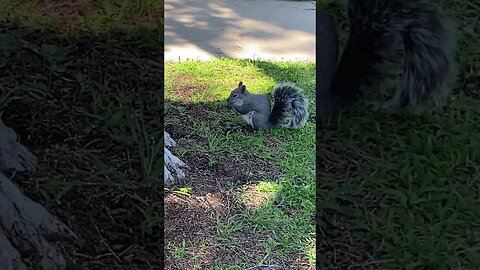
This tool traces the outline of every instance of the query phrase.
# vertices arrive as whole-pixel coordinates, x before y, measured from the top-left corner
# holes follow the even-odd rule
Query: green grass
[[[447,110],[434,113],[426,113],[420,116],[377,113],[361,108],[337,118],[319,129],[319,153],[320,157],[318,185],[317,189],[320,232],[317,237],[320,246],[318,259],[324,269],[342,269],[353,265],[361,269],[480,269],[480,109],[480,99],[467,95],[462,87],[452,95]],[[442,1],[442,5],[455,20],[458,26],[460,37],[457,57],[462,74],[459,85],[465,82],[479,80],[480,56],[480,25],[477,12],[480,8],[480,1]],[[337,15],[337,20],[345,27],[344,14],[337,5],[330,4],[327,8]],[[333,261],[333,249],[338,253],[337,262]],[[467,86],[468,90],[478,93],[478,88]]]
[[[195,138],[184,139],[179,138],[179,153],[205,153],[210,159],[208,166],[214,169],[221,164],[233,164],[247,177],[254,182],[247,186],[230,182],[225,184],[234,190],[238,212],[225,217],[217,217],[216,227],[217,231],[217,243],[227,249],[241,249],[236,240],[243,232],[249,232],[251,240],[259,251],[283,258],[292,254],[298,254],[313,265],[311,247],[315,237],[314,227],[315,201],[315,123],[311,121],[303,128],[296,130],[277,128],[267,132],[244,133],[240,131],[224,132],[225,128],[234,125],[243,126],[242,118],[226,107],[226,99],[241,79],[252,93],[271,94],[274,84],[289,80],[305,90],[305,94],[310,100],[310,114],[315,115],[315,67],[312,63],[278,62],[268,62],[245,60],[220,59],[208,62],[194,61],[165,63],[166,130],[180,123],[180,118],[187,119]],[[239,263],[232,263],[225,259],[220,258],[212,269],[243,269]],[[245,207],[254,197],[261,198],[259,204],[252,207]],[[258,263],[244,256],[242,262],[250,266]],[[271,179],[271,170],[281,173],[280,179]],[[216,112],[208,120],[202,117],[204,112]],[[248,168],[252,161],[265,170]],[[194,106],[194,110],[184,109],[188,106]],[[198,183],[193,182],[194,188]]]
[[[59,31],[76,32],[80,32],[107,33],[113,30],[124,29],[133,29],[138,30],[138,26],[148,26],[163,25],[163,0],[144,0],[140,1],[110,0],[103,1],[89,0],[75,0],[68,3],[53,2],[51,8],[41,1],[31,0],[24,1],[6,0],[0,0],[0,19],[7,19],[11,21],[19,22],[27,26],[36,27],[45,27]]]
[[[147,264],[161,265],[159,256],[148,254],[163,249],[163,243],[154,239],[160,237],[163,221],[162,189],[163,161],[161,154],[163,128],[161,112],[163,82],[158,80],[162,73],[160,52],[162,48],[163,30],[160,22],[163,18],[163,1],[70,1],[66,4],[59,1],[20,1],[0,0],[0,65],[2,69],[0,76],[0,112],[4,121],[17,132],[23,144],[38,157],[38,169],[27,176],[19,174],[15,176],[26,195],[43,205],[64,222],[78,229],[77,234],[82,238],[97,238],[96,225],[109,232],[104,239],[110,243],[135,246],[149,258],[145,263],[122,260],[131,267],[145,268]],[[116,264],[106,257],[97,257],[99,251],[87,244],[63,251],[86,268],[99,267],[103,268]],[[114,218],[103,209],[122,209],[128,212],[125,220]],[[57,8],[48,8],[45,2],[56,4]],[[156,14],[157,18],[146,20],[145,16]],[[89,217],[95,217],[95,222],[89,222]],[[120,239],[125,233],[129,238]],[[80,2],[90,4],[76,6]],[[92,244],[100,241],[88,240]],[[90,255],[78,257],[80,253]],[[78,9],[85,14],[77,14]],[[128,251],[122,256],[130,256]]]
[[[173,256],[175,260],[181,261],[185,259],[186,255],[186,244],[184,240],[181,245],[172,247],[172,256]]]
[[[381,269],[416,269],[420,266],[424,269],[456,269],[458,264],[469,269],[476,269],[480,266],[474,257],[479,255],[477,247],[480,234],[480,200],[478,189],[480,163],[480,129],[478,125],[480,119],[479,102],[466,98],[460,98],[452,103],[447,112],[418,118],[405,116],[396,118],[380,116],[360,111],[354,116],[345,116],[341,121],[324,128],[320,141],[332,147],[342,157],[339,161],[358,163],[358,167],[349,174],[337,176],[332,170],[319,177],[319,210],[321,214],[334,212],[346,217],[353,230],[353,236],[356,241],[370,245],[373,254],[385,253],[382,258],[388,260]],[[325,220],[320,225],[326,226]],[[320,168],[321,173],[327,169]]]

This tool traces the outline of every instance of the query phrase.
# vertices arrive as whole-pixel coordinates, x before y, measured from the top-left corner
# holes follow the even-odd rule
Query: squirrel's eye
[[[238,97],[238,94],[234,94],[233,97],[236,98]]]

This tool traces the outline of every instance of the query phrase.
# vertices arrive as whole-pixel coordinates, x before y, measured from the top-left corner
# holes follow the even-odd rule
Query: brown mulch
[[[248,225],[233,234],[230,240],[222,242],[217,226],[217,218],[224,222],[229,219],[233,219],[240,223],[242,219],[238,216],[243,208],[255,207],[255,197],[248,203],[239,202],[236,194],[239,188],[245,187],[250,195],[256,196],[250,185],[257,183],[255,176],[259,171],[265,172],[272,179],[277,179],[282,175],[273,163],[267,166],[253,157],[241,159],[242,166],[238,166],[237,162],[220,161],[210,166],[208,154],[194,151],[190,151],[181,156],[182,160],[190,167],[188,180],[180,186],[192,187],[192,191],[187,196],[173,191],[167,191],[165,195],[165,258],[166,268],[171,270],[190,269],[207,269],[214,266],[217,260],[229,264],[237,264],[247,261],[255,261],[255,258],[265,257],[264,265],[274,265],[278,267],[273,269],[311,269],[305,263],[301,255],[295,254],[284,256],[267,255],[262,247],[256,245],[268,239],[269,234],[253,233]],[[206,144],[203,138],[193,132],[192,120],[171,110],[166,112],[165,118],[178,120],[173,124],[167,125],[166,129],[177,142],[179,147],[186,146],[193,141],[197,144]],[[227,113],[221,109],[210,109],[201,105],[176,104],[173,106],[183,106],[193,120],[210,119],[216,114]],[[182,247],[184,242],[186,254],[181,259],[175,256],[175,248]],[[242,126],[231,127],[226,124],[224,130],[243,130]],[[267,145],[276,143],[268,141]]]
[[[0,32],[15,35],[20,44],[18,49],[0,62],[0,84],[6,89],[14,89],[20,98],[9,103],[3,111],[3,121],[18,133],[22,143],[38,157],[39,163],[37,171],[28,175],[17,174],[14,179],[27,196],[42,204],[75,232],[80,238],[76,243],[59,243],[68,259],[72,269],[163,269],[163,230],[161,226],[163,189],[160,177],[157,181],[147,181],[142,170],[137,146],[132,141],[126,123],[126,115],[120,115],[120,125],[107,124],[115,110],[140,115],[151,129],[161,134],[159,102],[154,97],[163,92],[163,60],[159,49],[144,46],[144,41],[135,35],[123,33],[111,33],[103,37],[83,35],[74,38],[45,30],[36,30],[4,24],[0,28]],[[40,49],[44,43],[60,50],[51,58],[45,57]],[[150,226],[145,221],[158,220]],[[100,100],[104,106],[93,106]],[[118,97],[130,102],[115,101]]]

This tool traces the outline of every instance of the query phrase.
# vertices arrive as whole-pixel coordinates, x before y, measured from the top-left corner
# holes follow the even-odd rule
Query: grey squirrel
[[[267,95],[257,94],[253,94],[249,92],[241,81],[236,88],[231,93],[226,104],[242,115],[245,122],[253,128],[266,130],[274,127],[278,125],[282,125],[288,128],[296,128],[304,125],[308,118],[308,101],[303,94],[303,90],[289,83],[280,83],[273,89],[274,103],[272,110],[270,100]],[[287,116],[289,111],[292,116]]]
[[[348,0],[348,16],[350,29],[347,42],[339,61],[337,62],[339,43],[333,20],[327,12],[317,10],[317,40],[316,44],[317,62],[317,115],[320,119],[331,116],[340,111],[348,109],[365,95],[366,89],[379,87],[374,84],[385,79],[388,69],[384,64],[395,63],[403,55],[403,66],[401,83],[391,98],[383,104],[377,104],[376,108],[385,109],[397,109],[410,107],[412,112],[418,110],[430,100],[441,101],[448,95],[450,86],[456,74],[454,55],[456,48],[456,31],[451,21],[439,11],[435,0]]]

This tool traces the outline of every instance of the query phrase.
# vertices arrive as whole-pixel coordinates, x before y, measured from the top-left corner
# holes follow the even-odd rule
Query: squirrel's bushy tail
[[[387,102],[386,107],[397,108],[422,105],[431,99],[446,97],[450,88],[446,85],[455,74],[454,56],[456,35],[452,22],[448,21],[438,10],[435,0],[391,0],[387,1],[377,0],[349,0],[350,36],[332,82],[332,94],[338,95],[340,99],[351,103],[355,101],[361,93],[361,86],[371,86],[374,81],[383,78],[384,72],[380,65],[395,59],[398,54],[396,50],[399,44],[403,44],[404,54],[404,65],[402,81],[392,98]]]
[[[283,123],[285,127],[291,128],[295,128],[301,126],[306,123],[308,116],[308,101],[303,94],[303,90],[291,84],[287,83],[283,83],[278,85],[274,88],[273,94],[275,102],[271,113],[269,118],[269,122],[273,125]],[[288,116],[288,112],[290,112],[290,117]]]

